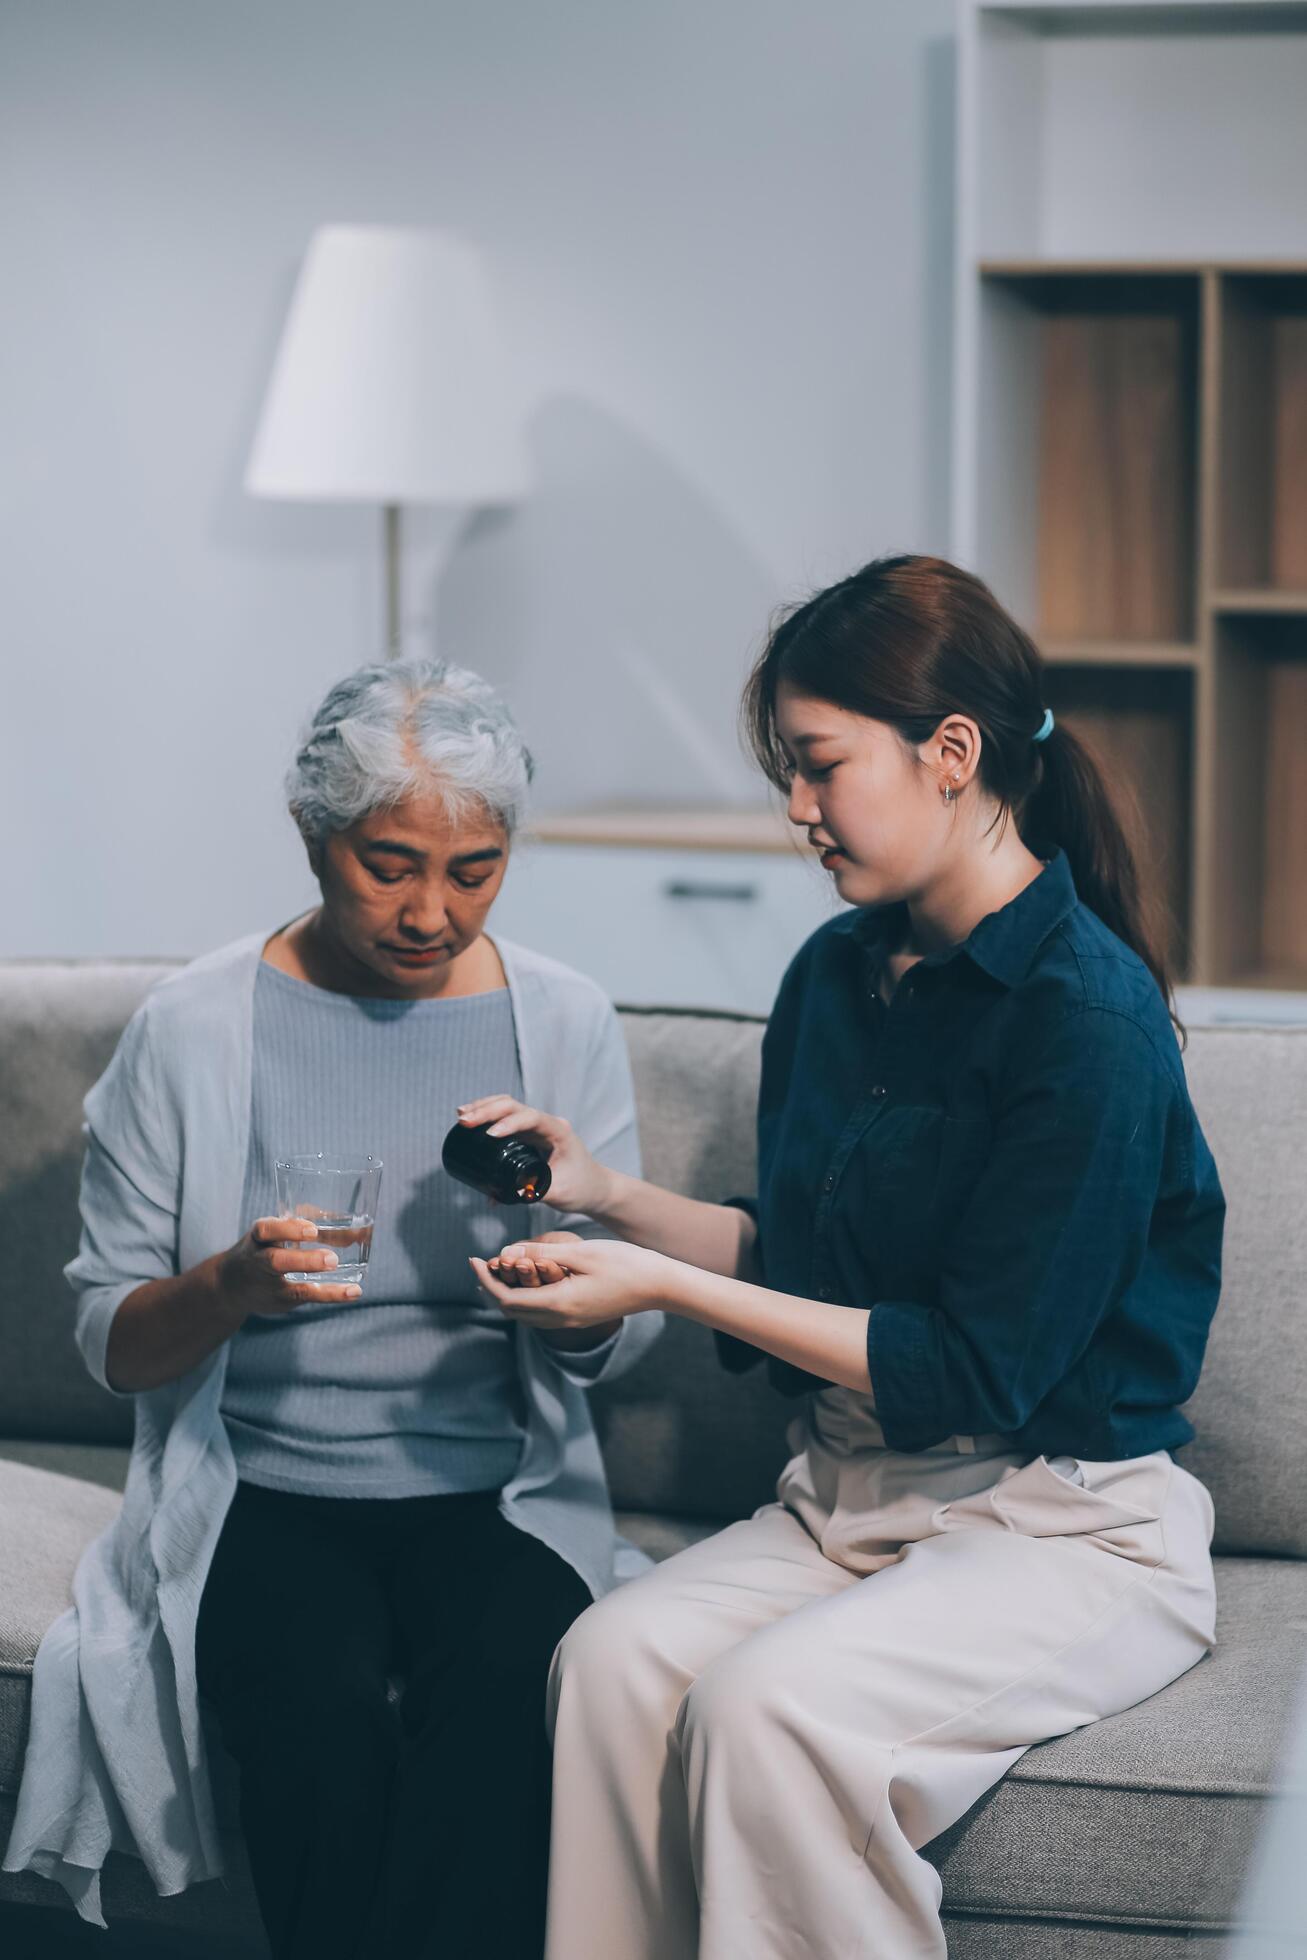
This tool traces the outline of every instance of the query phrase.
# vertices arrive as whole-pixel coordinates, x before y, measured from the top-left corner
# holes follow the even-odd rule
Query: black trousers
[[[496,1493],[385,1500],[309,1497],[240,1484],[221,1534],[201,1604],[197,1636],[198,1681],[240,1770],[241,1818],[262,1913],[276,1960],[540,1960],[547,1872],[550,1766],[543,1710],[547,1672],[556,1642],[591,1599],[587,1586],[557,1554],[502,1519]],[[397,1708],[388,1688],[394,1675],[405,1684]]]

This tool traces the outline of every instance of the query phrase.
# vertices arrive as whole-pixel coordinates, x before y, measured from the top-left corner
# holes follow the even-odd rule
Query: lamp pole
[[[386,615],[386,644],[387,658],[392,661],[398,660],[402,653],[401,602],[401,513],[399,505],[388,503],[383,507]]]

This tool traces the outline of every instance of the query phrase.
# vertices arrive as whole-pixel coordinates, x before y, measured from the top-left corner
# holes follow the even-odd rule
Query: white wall
[[[477,521],[440,586],[440,644],[506,685],[540,762],[539,805],[550,808],[621,796],[741,800],[757,794],[734,743],[738,684],[772,606],[884,549],[945,546],[951,155],[951,0],[185,0],[9,0],[0,13],[0,539],[0,639],[5,667],[3,955],[190,953],[289,916],[309,893],[278,787],[298,723],[329,681],[378,649],[380,597],[374,512],[251,502],[240,477],[304,241],[325,220],[449,224],[483,246],[531,389],[536,494],[523,510]],[[697,752],[674,728],[686,713],[700,732]]]

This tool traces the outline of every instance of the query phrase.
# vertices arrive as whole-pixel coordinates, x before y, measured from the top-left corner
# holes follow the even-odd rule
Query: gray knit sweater
[[[222,1407],[241,1479],[275,1488],[329,1496],[398,1497],[502,1488],[514,1474],[523,1444],[523,1417],[512,1326],[476,1286],[467,1256],[488,1257],[536,1213],[506,1213],[443,1171],[439,1147],[460,1103],[495,1091],[521,1096],[521,1077],[508,992],[410,1002],[352,998],[309,985],[263,963],[255,980],[251,1125],[242,1207],[244,1221],[275,1214],[274,1165],[292,1154],[374,1155],[384,1163],[375,1234],[362,1298],[356,1304],[300,1308],[288,1315],[251,1317],[231,1343]],[[555,1215],[544,1213],[537,1229],[549,1230]]]

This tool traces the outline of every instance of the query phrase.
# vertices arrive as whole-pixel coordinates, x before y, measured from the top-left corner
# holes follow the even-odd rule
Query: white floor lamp
[[[501,341],[479,255],[461,239],[441,231],[331,225],[314,233],[297,285],[266,395],[246,477],[246,491],[258,497],[379,503],[383,507],[387,652],[394,659],[405,649],[401,514],[404,505],[443,506],[455,512],[518,501],[529,487],[520,395]],[[445,551],[452,545],[453,528],[445,528]]]

